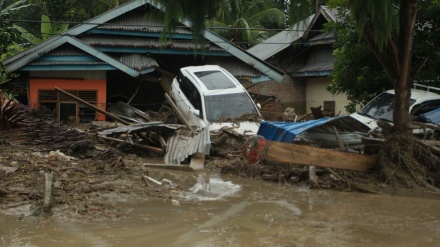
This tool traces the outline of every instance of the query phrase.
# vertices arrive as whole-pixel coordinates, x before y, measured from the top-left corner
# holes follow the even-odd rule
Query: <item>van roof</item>
[[[423,100],[424,101],[429,100],[440,99],[440,94],[435,93],[424,90],[416,89],[411,89],[411,99],[413,99],[417,101]],[[392,88],[391,90],[387,90],[386,92],[391,94],[395,94],[395,92]]]

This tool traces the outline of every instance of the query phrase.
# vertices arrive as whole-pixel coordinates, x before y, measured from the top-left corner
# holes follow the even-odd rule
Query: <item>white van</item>
[[[247,133],[256,134],[259,127],[259,123],[251,121],[238,121],[231,122],[226,120],[232,120],[241,116],[247,113],[254,114],[261,116],[258,108],[246,90],[235,77],[222,67],[215,65],[206,65],[204,66],[193,66],[181,68],[179,73],[173,80],[171,88],[170,95],[174,100],[177,106],[191,126],[195,126],[203,128],[209,125],[211,131],[227,126],[235,127],[239,133]]]
[[[357,112],[350,115],[352,117],[366,125],[372,130],[376,129],[378,127],[377,122],[379,120],[384,120],[393,123],[394,95],[394,90],[388,90],[378,95]],[[440,108],[440,95],[429,91],[428,90],[434,90],[438,88],[424,86],[416,83],[415,86],[424,87],[426,90],[415,89],[411,89],[411,93],[409,107],[410,114],[413,121],[419,121],[418,117],[422,114],[429,112],[438,108]]]

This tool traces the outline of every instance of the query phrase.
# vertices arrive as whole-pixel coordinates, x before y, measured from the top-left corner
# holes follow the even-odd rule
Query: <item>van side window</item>
[[[181,90],[193,106],[194,108],[198,110],[202,113],[201,104],[201,97],[198,90],[197,89],[191,81],[180,73],[177,77],[177,80],[179,84],[179,86]]]

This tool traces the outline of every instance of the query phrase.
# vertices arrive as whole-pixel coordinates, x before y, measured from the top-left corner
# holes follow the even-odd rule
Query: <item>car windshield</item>
[[[249,95],[244,92],[242,93],[231,94],[215,95],[207,95],[204,97],[205,101],[206,115],[208,121],[213,122],[218,121],[223,118],[236,118],[241,116],[246,113],[258,113],[258,112]]]
[[[394,94],[386,93],[382,93],[367,104],[358,112],[360,115],[364,115],[378,120],[380,119],[384,120],[393,121],[394,96]],[[414,99],[410,99],[410,106],[414,104],[415,100]]]
[[[206,71],[196,72],[194,73],[203,83],[208,90],[214,90],[231,88],[235,88],[236,86],[233,81],[229,78],[222,72],[217,70],[218,71]]]

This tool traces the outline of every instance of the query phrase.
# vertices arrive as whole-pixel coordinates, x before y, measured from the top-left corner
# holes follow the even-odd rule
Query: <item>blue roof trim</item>
[[[67,42],[86,52],[95,57],[109,64],[130,75],[133,77],[136,77],[140,75],[140,73],[132,68],[116,60],[109,56],[90,46],[73,37],[68,37]]]
[[[38,61],[95,61],[97,60],[96,57],[89,55],[91,56],[77,55],[66,55],[62,56],[52,55],[46,55],[39,58],[38,57]]]
[[[253,83],[256,83],[263,82],[271,80],[270,77],[269,77],[265,75],[264,76],[256,77],[251,79],[252,84]]]
[[[166,49],[144,48],[139,48],[117,47],[100,47],[96,46],[94,48],[100,51],[105,52],[131,53],[144,53],[159,54],[180,55],[201,55],[220,56],[225,57],[232,56],[232,55],[226,52],[222,51],[201,51],[196,53],[192,50],[188,50]]]
[[[37,52],[28,54],[24,57],[27,59],[21,59],[14,63],[7,66],[6,67],[8,71],[16,71],[27,65],[31,62],[37,59],[43,55],[64,44],[68,43],[80,49],[94,57],[105,62],[114,67],[134,77],[138,77],[140,73],[124,64],[103,53],[88,45],[83,43],[79,40],[75,38],[68,36],[63,36],[62,38],[58,39],[47,46],[43,47]]]
[[[155,68],[147,68],[149,69],[145,69],[141,71],[140,70],[140,74],[146,74],[151,73],[155,71]]]

